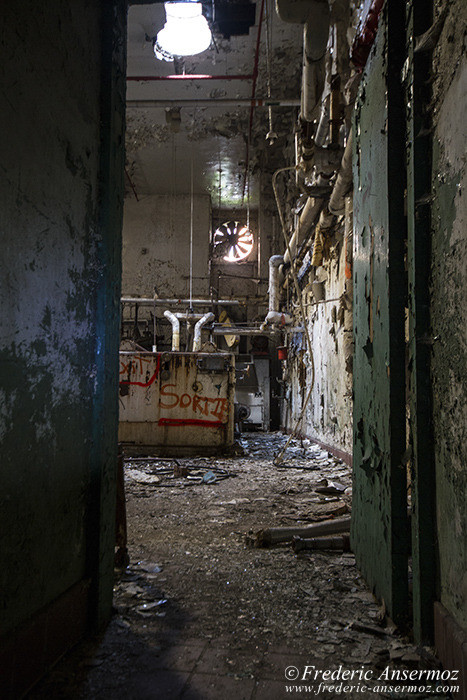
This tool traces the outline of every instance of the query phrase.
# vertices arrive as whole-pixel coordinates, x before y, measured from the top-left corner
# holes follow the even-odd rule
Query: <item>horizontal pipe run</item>
[[[212,80],[220,80],[224,81],[233,80],[249,80],[253,79],[253,75],[248,74],[216,75],[192,74],[183,74],[179,75],[175,74],[176,75],[158,76],[127,76],[127,81],[136,81],[140,82],[155,81],[189,81]]]
[[[189,312],[188,310],[185,312],[176,312],[175,315],[177,319],[183,320],[188,322],[189,324],[193,321],[197,321],[201,319],[206,315],[202,313],[197,313]]]
[[[121,299],[121,303],[126,303],[155,306],[163,306],[172,305],[176,306],[181,305],[194,305],[199,306],[220,305],[229,306],[240,305],[242,302],[237,299],[232,300],[200,299],[202,298],[194,299],[166,299],[156,298],[158,299],[143,298],[123,297]]]
[[[247,328],[225,327],[214,327],[212,330],[213,335],[217,336],[224,335],[245,336],[266,335],[278,333],[279,329],[272,328],[268,328],[263,331],[259,328]]]
[[[152,107],[156,108],[171,107],[235,107],[250,106],[251,108],[260,107],[295,107],[300,105],[300,99],[271,99],[267,98],[261,99],[239,98],[238,99],[218,98],[207,98],[195,99],[191,98],[185,99],[151,99],[126,100],[126,106],[132,108],[141,108]]]

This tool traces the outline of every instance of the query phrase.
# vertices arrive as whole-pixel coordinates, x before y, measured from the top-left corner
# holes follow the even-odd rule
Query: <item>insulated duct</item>
[[[203,326],[215,318],[213,312],[208,312],[195,324],[193,342],[193,352],[199,352],[201,349],[201,334]]]
[[[164,315],[170,322],[172,326],[172,351],[177,353],[180,349],[180,323],[176,316],[171,311],[167,310],[164,313]]]
[[[279,296],[280,292],[279,283],[280,267],[284,262],[284,257],[281,255],[275,255],[269,258],[269,287],[268,291],[269,295],[269,311],[277,311],[279,307]]]
[[[304,121],[311,122],[315,117],[315,109],[321,97],[324,86],[324,62],[329,33],[330,11],[327,0],[276,0],[276,11],[281,20],[290,23],[297,23],[304,24],[303,68],[301,116]]]
[[[284,257],[280,255],[274,255],[269,260],[269,311],[261,328],[264,328],[268,325],[274,325],[278,324],[283,326],[292,324],[293,320],[291,316],[279,311],[280,285],[279,286],[280,272],[280,268],[284,262]]]
[[[351,129],[347,142],[342,159],[340,169],[328,204],[328,208],[331,213],[337,216],[343,214],[345,210],[345,197],[351,189],[353,180],[352,165],[352,154],[353,134]]]

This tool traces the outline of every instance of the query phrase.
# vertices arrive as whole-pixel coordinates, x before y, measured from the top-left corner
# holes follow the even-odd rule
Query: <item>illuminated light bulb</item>
[[[206,18],[202,14],[202,4],[195,2],[168,2],[164,4],[165,8],[167,21],[162,30],[158,33],[154,49],[157,59],[171,61],[176,56],[189,56],[198,54],[208,49],[211,43],[212,37]]]

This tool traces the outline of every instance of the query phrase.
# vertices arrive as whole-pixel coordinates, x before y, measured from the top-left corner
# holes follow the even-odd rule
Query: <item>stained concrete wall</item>
[[[123,183],[122,178],[123,100],[125,4],[76,0],[69,3],[22,0],[3,6],[0,19],[0,86],[2,107],[0,121],[0,230],[1,234],[0,417],[1,462],[0,509],[0,549],[2,553],[0,631],[11,640],[13,632],[82,580],[90,580],[93,617],[110,615],[112,588],[114,507],[114,481],[116,454],[118,363],[118,300],[120,292],[120,232]],[[40,668],[44,644],[38,640],[47,635],[44,622],[27,641],[40,644],[33,665]],[[48,660],[64,650],[49,630],[47,645]],[[31,649],[23,648],[20,668],[24,674]]]
[[[123,271],[122,292],[124,296],[152,297],[156,286],[160,297],[189,298],[191,200],[190,195],[179,195],[175,198],[169,195],[151,195],[140,197],[139,202],[133,197],[127,197],[125,201],[123,235]],[[193,210],[193,296],[209,296],[209,253],[211,222],[211,212],[210,197],[206,195],[195,195]]]
[[[330,259],[324,261],[322,266],[311,274],[309,283],[302,294],[313,351],[314,375],[314,387],[301,424],[301,433],[334,449],[352,455],[352,381],[351,366],[352,306],[350,279],[346,286],[345,269],[344,224],[338,231],[339,243],[335,246]],[[289,336],[288,366],[285,375],[285,390],[288,406],[283,415],[283,421],[288,429],[293,429],[300,415],[312,381],[313,371],[304,333],[300,332]],[[301,326],[301,320],[297,315],[296,325]],[[318,296],[322,296],[321,303],[316,303]],[[312,291],[317,284],[316,297]]]
[[[433,176],[434,196],[432,225],[433,229],[432,250],[432,318],[433,352],[432,367],[437,503],[437,521],[439,548],[440,600],[461,626],[467,629],[467,324],[466,288],[467,284],[467,199],[466,156],[467,62],[464,45],[464,30],[467,20],[467,5],[461,0],[451,4],[438,45],[433,55],[433,66],[436,77],[434,85],[434,143]]]

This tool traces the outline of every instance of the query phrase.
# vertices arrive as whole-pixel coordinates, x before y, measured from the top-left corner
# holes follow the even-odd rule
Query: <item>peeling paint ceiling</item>
[[[267,107],[254,109],[250,147],[247,155],[252,84],[251,80],[202,80],[127,81],[127,172],[138,194],[188,194],[191,190],[191,173],[193,168],[193,189],[196,194],[210,194],[214,208],[245,207],[249,196],[251,208],[257,207],[259,199],[259,174],[266,178],[277,167],[290,164],[284,161],[284,150],[291,146],[298,107],[291,106],[272,107],[273,130],[279,136],[272,146],[265,140],[269,129]],[[254,67],[260,8],[258,1],[256,7],[256,23],[247,36],[232,36],[229,40],[215,34],[211,48],[197,56],[186,58],[183,64],[156,60],[151,40],[163,26],[165,19],[163,3],[130,6],[128,21],[128,77],[140,76],[161,77],[177,73],[213,75],[252,75]],[[267,98],[267,55],[270,59],[271,96],[275,99],[294,100],[299,98],[302,54],[302,26],[282,22],[273,11],[273,3],[269,0],[265,5],[260,44],[256,98]],[[179,106],[179,122],[171,122],[166,112]],[[268,55],[267,46],[268,26],[270,39]],[[128,196],[133,196],[129,181]],[[218,99],[230,101],[215,104]],[[245,178],[247,157],[249,168]]]

